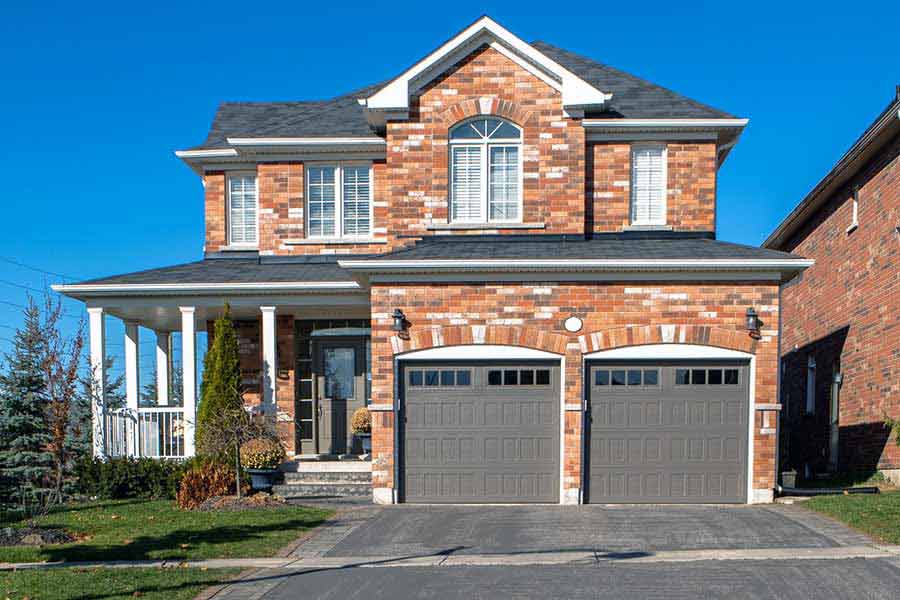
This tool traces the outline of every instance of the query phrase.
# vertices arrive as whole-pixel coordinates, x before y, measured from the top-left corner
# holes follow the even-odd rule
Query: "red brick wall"
[[[756,354],[756,403],[776,403],[778,295],[777,283],[737,283],[727,284],[672,284],[650,283],[609,284],[557,283],[514,284],[372,285],[372,308],[373,404],[393,404],[393,354],[438,345],[466,344],[475,342],[472,326],[486,326],[483,343],[526,346],[566,355],[565,391],[566,403],[581,405],[582,354],[611,347],[671,341],[719,346]],[[373,478],[375,487],[393,486],[393,415],[389,412],[377,413],[373,426]],[[775,485],[775,436],[772,432],[761,433],[762,413],[756,413],[753,488],[770,489]],[[580,488],[581,413],[567,411],[565,425],[564,488]],[[749,305],[758,309],[764,322],[761,340],[752,340],[745,330],[744,313]],[[393,335],[391,314],[395,307],[404,310],[411,324],[408,340],[401,340]],[[584,320],[584,329],[576,335],[565,332],[562,322],[573,313]]]
[[[900,417],[900,235],[895,229],[900,223],[900,137],[894,139],[851,183],[835,193],[813,219],[787,243],[784,249],[817,261],[800,278],[783,286],[783,351],[788,365],[783,396],[799,439],[822,438],[827,422],[830,371],[837,360],[844,379],[840,394],[840,467],[844,469],[900,468],[900,451],[882,424],[885,416]],[[805,396],[805,366],[810,352],[817,360],[817,395],[816,418],[801,417]],[[859,228],[847,233],[852,217],[852,189],[859,185]]]
[[[716,143],[690,142],[668,142],[667,148],[667,223],[674,231],[715,231],[716,217]],[[586,230],[596,232],[616,232],[625,230],[630,224],[631,144],[624,142],[592,142],[587,145],[589,155],[588,186],[588,212]]]
[[[203,177],[205,202],[205,251],[214,252],[218,251],[227,245],[225,207],[225,174],[221,172],[208,172]]]

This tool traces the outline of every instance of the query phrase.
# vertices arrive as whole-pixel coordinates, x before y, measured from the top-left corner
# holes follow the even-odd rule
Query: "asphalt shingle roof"
[[[268,258],[210,258],[190,263],[106,277],[80,282],[79,284],[99,285],[118,284],[177,284],[291,282],[336,282],[353,281],[352,277],[337,265],[338,256],[329,255],[292,258],[288,259]],[[349,258],[345,254],[340,258]]]
[[[374,260],[473,260],[604,259],[793,259],[799,257],[788,253],[694,236],[650,236],[621,234],[600,236],[589,240],[576,236],[453,236],[437,236],[420,240],[413,247],[388,254],[368,257]]]
[[[227,137],[378,137],[368,124],[362,108],[356,100],[372,95],[388,82],[381,82],[328,100],[285,102],[226,102],[219,105],[206,141],[193,149],[228,148]],[[534,47],[599,89],[613,94],[609,109],[595,116],[607,116],[619,118],[733,118],[733,115],[698,102],[665,88],[606,65],[538,40],[533,43]]]

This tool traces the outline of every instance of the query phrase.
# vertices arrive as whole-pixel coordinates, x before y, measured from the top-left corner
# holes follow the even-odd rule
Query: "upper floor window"
[[[258,238],[258,204],[257,179],[255,174],[233,174],[229,176],[228,195],[228,219],[229,245],[242,246],[256,246]]]
[[[640,144],[632,146],[631,205],[631,225],[666,225],[666,149],[664,144]]]
[[[372,191],[371,180],[371,164],[347,164],[342,163],[330,165],[306,165],[307,235],[311,238],[331,238],[369,236],[371,226]]]
[[[522,161],[521,157],[522,135],[521,129],[507,121],[492,117],[480,117],[457,124],[450,131],[450,220],[456,222],[516,222],[522,219]]]

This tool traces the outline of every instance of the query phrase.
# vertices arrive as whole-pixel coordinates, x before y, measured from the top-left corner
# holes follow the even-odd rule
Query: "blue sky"
[[[898,3],[830,2],[678,3],[665,2],[566,4],[539,2],[372,3],[234,2],[223,0],[208,3],[25,2],[6,5],[0,25],[0,105],[6,142],[0,148],[7,236],[0,255],[0,352],[18,322],[27,287],[37,289],[64,278],[19,266],[12,261],[72,278],[85,278],[195,260],[201,256],[203,234],[202,189],[198,178],[172,154],[203,140],[217,103],[228,100],[291,100],[325,98],[392,77],[484,12],[527,41],[540,39],[610,64],[750,120],[750,124],[719,175],[719,238],[758,245],[887,104],[900,77],[894,27],[900,16]],[[78,303],[66,301],[70,325],[82,311]],[[111,323],[110,343],[121,344],[121,327]],[[152,364],[152,338],[147,336],[144,364]]]

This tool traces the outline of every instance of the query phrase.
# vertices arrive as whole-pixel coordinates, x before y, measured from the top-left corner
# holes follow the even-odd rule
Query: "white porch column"
[[[263,374],[263,399],[262,410],[273,415],[277,414],[276,393],[277,360],[276,325],[276,307],[272,306],[261,306],[262,324]]]
[[[139,327],[136,321],[125,321],[124,352],[125,369],[126,407],[136,421],[130,421],[133,425],[126,438],[126,450],[128,455],[135,457],[139,455],[139,431],[136,420],[138,416],[140,384],[139,379]]]
[[[156,369],[157,403],[160,407],[169,405],[172,363],[171,359],[172,353],[172,337],[171,332],[156,331],[157,342],[156,349]]]
[[[184,425],[184,453],[187,458],[195,455],[195,441],[194,437],[196,421],[196,366],[195,307],[180,307],[182,323],[182,341],[183,403]]]
[[[104,414],[105,400],[105,324],[103,307],[91,307],[87,309],[89,317],[89,345],[91,378],[92,382],[91,387],[92,445],[93,455],[98,458],[105,458],[104,436],[105,432]]]

